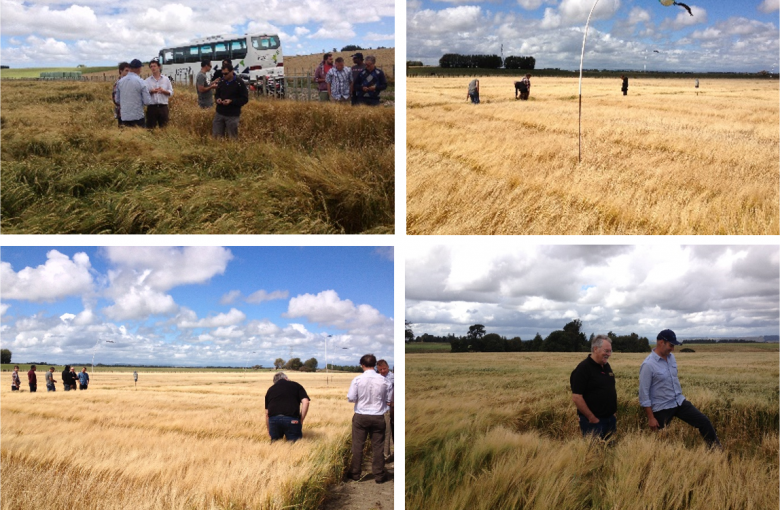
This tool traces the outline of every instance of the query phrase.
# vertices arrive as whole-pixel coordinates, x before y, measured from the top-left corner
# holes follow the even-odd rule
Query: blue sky
[[[415,334],[464,336],[472,324],[483,324],[488,332],[530,340],[538,332],[544,337],[578,317],[587,335],[613,332],[619,335],[635,333],[653,340],[662,329],[673,329],[679,337],[708,337],[776,335],[780,334],[780,248],[776,246],[675,246],[671,245],[603,246],[579,246],[509,245],[498,239],[478,245],[434,246],[410,251],[406,257],[405,319],[412,322]]]
[[[685,0],[692,10],[692,17],[680,6],[665,7],[657,0],[600,0],[593,15],[586,48],[584,68],[643,70],[690,71],[730,71],[747,72],[770,71],[778,58],[778,0],[703,1]],[[420,60],[431,66],[445,53],[478,54],[500,54],[503,43],[504,55],[535,56],[537,68],[578,69],[582,45],[582,31],[594,0],[407,0],[407,60]]]
[[[365,247],[97,247],[3,247],[0,265],[0,290],[2,318],[2,346],[14,352],[14,361],[83,362],[90,358],[97,342],[97,360],[104,363],[127,363],[197,365],[242,365],[246,362],[270,366],[278,356],[288,360],[291,346],[294,356],[304,360],[314,356],[324,366],[325,336],[330,334],[330,363],[355,365],[363,353],[372,352],[393,364],[393,249]]]
[[[303,55],[339,49],[348,44],[357,44],[365,48],[394,47],[395,23],[393,0],[378,0],[368,3],[355,0],[310,0],[294,1],[268,0],[260,3],[247,0],[233,0],[229,2],[209,2],[201,0],[179,0],[172,2],[145,0],[122,2],[115,0],[82,0],[76,3],[53,0],[0,0],[0,34],[2,64],[14,67],[97,65],[115,65],[120,61],[138,58],[145,61],[154,56],[164,47],[184,43],[196,38],[216,35],[264,32],[280,34],[283,55]]]

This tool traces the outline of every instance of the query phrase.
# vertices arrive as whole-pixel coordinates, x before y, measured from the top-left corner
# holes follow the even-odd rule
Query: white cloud
[[[367,41],[394,41],[396,35],[392,34],[382,34],[370,32],[362,38]]]
[[[74,255],[72,260],[67,256],[55,250],[47,252],[47,259],[46,263],[35,268],[27,267],[15,273],[8,262],[0,262],[0,292],[5,300],[12,299],[32,301],[36,302],[57,300],[67,296],[87,294],[91,292],[93,283],[90,260],[86,254],[81,252]]]
[[[706,10],[694,5],[689,5],[694,16],[692,16],[685,10],[678,7],[680,10],[674,19],[666,19],[661,23],[660,27],[663,31],[664,29],[679,30],[697,24],[707,24],[707,14]]]
[[[208,328],[234,326],[242,322],[246,319],[246,315],[242,312],[234,308],[231,308],[230,312],[217,314],[216,316],[204,318],[199,320],[192,320],[194,312],[188,314],[187,318],[184,318],[177,323],[180,328]]]
[[[147,286],[138,285],[120,289],[115,289],[112,295],[115,303],[103,310],[106,316],[114,320],[140,320],[152,315],[170,315],[176,313],[179,308],[171,296],[154,290]]]
[[[241,297],[242,293],[238,290],[231,290],[231,291],[223,295],[220,300],[220,305],[226,305],[231,304]]]
[[[763,0],[763,2],[758,6],[758,10],[765,13],[769,13],[780,9],[780,0]]]
[[[340,40],[354,37],[356,34],[351,23],[347,21],[333,21],[328,23],[312,34],[307,37],[311,39],[335,39]]]
[[[246,297],[246,302],[254,304],[260,303],[266,301],[285,299],[289,296],[289,292],[285,290],[276,290],[269,293],[262,289],[253,293]]]
[[[387,260],[392,261],[394,260],[394,246],[388,246],[384,247],[377,247],[374,252],[381,257]]]
[[[5,315],[5,314],[10,307],[10,305],[4,303],[0,303],[0,316]]]

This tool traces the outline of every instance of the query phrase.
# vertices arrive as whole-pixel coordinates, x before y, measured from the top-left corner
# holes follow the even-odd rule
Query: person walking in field
[[[118,126],[121,127],[120,105],[117,99],[117,85],[120,80],[126,76],[129,71],[129,63],[125,62],[121,62],[118,67],[119,74],[119,78],[115,81],[112,92],[112,101],[114,104],[114,113],[118,123]]]
[[[69,391],[73,385],[73,377],[70,366],[66,365],[63,370],[61,374],[64,391]]]
[[[362,472],[362,458],[366,439],[370,434],[372,449],[372,472],[376,483],[384,483],[387,477],[384,467],[384,445],[386,428],[384,416],[388,409],[388,403],[390,399],[390,389],[384,378],[375,371],[376,357],[372,354],[367,354],[359,359],[363,374],[353,379],[347,394],[348,401],[354,403],[354,413],[352,421],[352,459],[349,479],[356,481],[360,480]]]
[[[267,429],[272,442],[284,438],[288,441],[294,442],[302,438],[302,427],[309,408],[310,398],[301,384],[290,380],[282,371],[274,375],[273,384],[267,391],[265,397],[266,421]]]
[[[116,101],[120,107],[120,127],[145,127],[144,106],[152,103],[152,99],[150,95],[145,82],[140,77],[141,68],[143,64],[137,59],[133,59],[128,66],[129,71],[126,76],[118,81],[116,87]]]
[[[152,129],[158,126],[162,128],[166,126],[169,120],[169,99],[174,93],[172,85],[168,77],[161,74],[161,66],[158,59],[152,59],[149,64],[152,75],[146,78],[145,83],[151,97],[152,101],[147,107],[146,118],[146,129]]]
[[[479,96],[479,79],[474,79],[469,82],[466,101],[470,99],[473,104],[479,104],[480,101]]]
[[[89,375],[87,372],[87,368],[83,367],[82,371],[78,374],[79,386],[79,390],[87,390],[89,382]]]
[[[628,87],[628,77],[623,75],[621,77],[622,83],[622,87],[621,89],[625,97],[627,95]]]
[[[55,367],[50,367],[48,371],[45,376],[45,380],[47,389],[47,392],[56,391],[55,383],[58,382],[54,378]]]
[[[338,57],[335,61],[335,66],[328,72],[326,76],[327,92],[332,100],[339,103],[345,103],[349,101],[352,93],[352,73],[350,69],[344,66],[344,61],[342,57]]]
[[[353,106],[357,104],[357,91],[354,86],[357,79],[360,74],[365,68],[363,56],[362,52],[357,52],[351,56],[353,63],[351,67],[352,79],[352,85],[353,83],[352,92],[351,103]]]
[[[36,369],[36,365],[31,365],[30,369],[28,372],[28,381],[30,392],[37,392],[37,382]]]
[[[676,359],[672,353],[676,345],[681,345],[672,329],[665,329],[658,334],[656,346],[646,358],[640,367],[639,380],[639,404],[646,413],[649,428],[654,432],[664,428],[676,417],[692,426],[696,427],[709,447],[722,448],[714,428],[709,419],[695,407],[683,396],[679,380]]]
[[[386,434],[384,448],[384,455],[385,459],[389,458],[391,451],[391,447],[394,440],[394,374],[390,371],[388,363],[383,359],[377,361],[377,372],[385,378],[385,381],[389,388],[389,392],[388,411],[384,414],[386,429],[390,431],[389,437],[387,433]]]
[[[213,99],[214,99],[212,91],[217,88],[219,80],[217,80],[209,84],[208,79],[208,74],[211,70],[211,65],[209,60],[205,60],[201,62],[201,71],[197,74],[195,83],[197,88],[198,106],[204,109],[210,109],[213,105]]]
[[[18,391],[20,390],[21,382],[19,374],[19,366],[15,364],[12,374],[12,383],[11,390],[14,391]]]
[[[520,100],[528,100],[530,95],[531,84],[530,79],[532,74],[526,74],[526,76],[520,81],[518,86],[520,93]]]
[[[326,78],[328,73],[333,67],[333,57],[331,53],[324,53],[322,62],[315,68],[314,80],[318,87],[319,101],[324,102],[328,102],[330,99],[330,95],[328,91],[328,86]]]
[[[215,96],[217,105],[212,130],[213,137],[218,138],[227,136],[234,139],[238,139],[238,128],[241,109],[248,101],[248,90],[242,79],[236,76],[233,66],[229,63],[224,63],[222,70],[222,78],[218,84]]]
[[[612,346],[609,337],[602,335],[597,335],[591,343],[591,354],[575,368],[570,377],[570,383],[572,394],[572,400],[576,407],[579,420],[579,425],[583,436],[593,435],[605,440],[609,439],[616,431],[617,398],[614,374],[608,360],[612,353]]]
[[[384,72],[376,67],[376,58],[370,55],[365,57],[365,68],[359,74],[354,84],[354,88],[356,92],[357,104],[362,104],[370,106],[378,106],[380,103],[380,93],[387,88],[387,81]]]

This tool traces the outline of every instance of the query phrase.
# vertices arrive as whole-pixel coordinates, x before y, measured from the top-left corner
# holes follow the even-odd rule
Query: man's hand
[[[591,415],[593,416],[588,418],[589,423],[596,424],[600,422],[600,421],[595,415]]]
[[[659,424],[657,420],[653,417],[648,417],[648,424],[651,430],[655,432],[659,429]]]

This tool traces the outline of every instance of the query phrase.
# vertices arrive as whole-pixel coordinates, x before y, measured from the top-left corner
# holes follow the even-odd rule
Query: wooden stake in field
[[[581,91],[583,67],[584,54],[585,46],[589,24],[592,14],[599,0],[596,0],[594,3],[587,19],[583,40],[581,57],[579,79],[579,103],[578,126],[578,163],[581,163],[581,104],[582,96]]]

